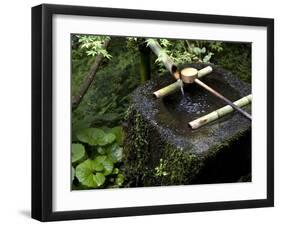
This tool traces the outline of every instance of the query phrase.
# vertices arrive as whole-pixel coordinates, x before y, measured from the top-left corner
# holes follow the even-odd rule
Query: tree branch
[[[80,87],[78,92],[77,95],[73,96],[72,99],[72,110],[74,110],[78,107],[93,81],[100,65],[101,65],[102,61],[104,58],[102,54],[98,54],[95,59],[95,60],[90,69],[88,73]],[[107,49],[110,43],[110,39],[106,39],[103,45],[103,49]]]

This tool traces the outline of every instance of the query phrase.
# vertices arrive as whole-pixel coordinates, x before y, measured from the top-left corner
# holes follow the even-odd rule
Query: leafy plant
[[[102,129],[96,128],[88,128],[81,131],[77,134],[77,138],[82,142],[87,143],[90,145],[96,145],[103,146],[112,143],[116,138],[114,134],[112,133],[105,133]]]
[[[123,149],[122,147],[124,135],[122,127],[117,127],[109,128],[106,127],[102,128],[87,128],[82,130],[77,133],[77,138],[80,143],[72,143],[72,175],[74,187],[86,189],[94,188],[115,187],[119,187],[123,185],[124,177],[120,169],[122,160]]]
[[[155,167],[155,175],[159,177],[166,176],[169,174],[169,173],[165,171],[165,170],[167,163],[168,162],[163,161],[162,157],[160,160],[159,166]]]
[[[121,124],[125,113],[129,105],[130,97],[131,92],[136,88],[139,83],[139,76],[137,76],[139,69],[138,51],[132,47],[128,48],[127,45],[127,38],[111,37],[111,41],[107,51],[112,56],[109,63],[104,62],[99,68],[92,85],[87,92],[79,106],[76,110],[72,112],[72,138],[74,142],[78,141],[76,136],[77,132],[85,128],[106,126],[111,127]],[[92,46],[94,38],[92,37],[79,42],[80,35],[72,35],[72,95],[76,95],[83,80],[95,58],[92,56],[86,53],[88,45],[81,49],[82,43],[87,43],[91,40]]]
[[[71,155],[72,159],[72,163],[75,163],[84,158],[86,153],[85,149],[83,145],[78,143],[73,143],[72,146],[72,150]]]
[[[194,62],[200,62],[209,63],[213,55],[223,50],[221,42],[213,41],[203,41],[181,40],[177,40],[159,39],[158,41],[162,49],[159,55],[155,61],[158,65],[158,73],[162,73],[166,70],[163,63],[163,57],[167,54],[177,65],[189,63]],[[156,39],[146,39],[147,45],[157,41]]]
[[[92,160],[88,159],[80,164],[76,167],[76,176],[81,184],[90,188],[97,188],[103,185],[106,179],[107,174],[108,175],[112,173],[113,167],[113,163],[106,157],[108,156],[98,156]]]
[[[110,38],[109,36],[104,36],[86,35],[77,35],[78,41],[80,43],[80,47],[83,51],[84,49],[87,54],[87,55],[94,56],[99,55],[97,54],[102,54],[105,58],[110,59],[113,57],[108,53],[106,49],[103,48],[104,41],[107,39],[111,39]]]

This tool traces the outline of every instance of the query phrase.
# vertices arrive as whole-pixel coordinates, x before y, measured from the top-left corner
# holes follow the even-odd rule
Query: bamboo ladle
[[[244,116],[250,120],[252,120],[252,119],[251,115],[233,103],[228,99],[218,92],[204,83],[198,79],[198,70],[195,68],[187,67],[189,68],[184,68],[181,72],[181,80],[185,83],[190,84],[195,82],[196,83],[200,86],[208,91],[215,96],[223,100],[224,101],[234,109]]]
[[[162,98],[182,88],[183,86],[183,82],[180,78],[180,73],[177,69],[176,71],[177,72],[173,74],[177,81],[169,85],[158,90],[154,92],[153,91],[153,96],[157,98]],[[213,69],[212,68],[211,66],[208,66],[202,69],[197,71],[197,77],[200,78],[205,76],[211,73]],[[177,74],[177,77],[174,75]]]

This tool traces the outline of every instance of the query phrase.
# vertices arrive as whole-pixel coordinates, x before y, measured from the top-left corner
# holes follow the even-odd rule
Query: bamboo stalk
[[[164,52],[159,43],[154,39],[153,40],[155,41],[149,43],[148,45],[157,57],[161,57],[163,63],[166,68],[174,78],[178,80],[180,78],[180,74],[177,68],[177,67],[173,61],[169,56],[168,54]]]
[[[140,79],[142,84],[151,78],[151,65],[150,63],[151,59],[150,48],[149,48],[144,44],[139,46],[140,58]]]
[[[245,111],[231,102],[231,101],[221,94],[215,90],[204,83],[198,79],[196,79],[193,81],[208,91],[215,96],[219,98],[224,101],[233,108],[241,114],[250,120],[251,120],[251,115],[249,114]]]
[[[210,113],[197,119],[190,122],[188,124],[192,129],[196,129],[200,127],[216,120],[234,111],[234,109],[229,105],[227,105]],[[239,107],[242,107],[247,105],[251,103],[252,99],[252,94],[249,95],[244,97],[232,103]]]
[[[168,95],[169,94],[173,93],[178,90],[183,86],[183,83],[181,79],[178,79],[177,81],[163,88],[158,90],[153,93],[153,96],[157,98],[161,98]]]

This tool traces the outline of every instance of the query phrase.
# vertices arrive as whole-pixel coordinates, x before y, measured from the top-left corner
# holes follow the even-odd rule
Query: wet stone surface
[[[234,112],[220,119],[195,130],[189,129],[188,122],[226,105],[223,101],[212,95],[196,84],[192,84],[184,87],[185,95],[183,96],[180,90],[162,99],[157,99],[151,94],[155,91],[176,81],[169,75],[162,76],[157,80],[152,80],[135,90],[132,97],[132,107],[141,117],[146,124],[148,129],[148,143],[151,161],[148,165],[155,166],[163,151],[163,146],[168,146],[180,151],[195,155],[205,162],[200,164],[205,166],[200,170],[201,176],[194,177],[187,183],[200,183],[229,182],[237,180],[240,174],[245,173],[250,170],[251,138],[251,122],[236,112]],[[232,101],[236,100],[251,93],[251,88],[250,84],[244,83],[235,75],[214,65],[210,65],[214,68],[212,73],[200,79]],[[211,173],[210,165],[215,164],[221,161],[221,170],[227,174],[227,169],[223,165],[232,165],[229,174],[236,170],[234,165],[230,162],[240,161],[240,167],[244,168],[243,172],[239,172],[235,177],[229,178],[225,175],[221,180],[204,173],[207,169]],[[234,148],[240,147],[239,151],[229,151],[230,155],[222,158],[218,155],[217,162],[214,156],[222,150],[226,151]],[[200,69],[206,66],[206,64],[191,64],[190,66]],[[242,108],[251,114],[251,105]],[[208,155],[212,156],[212,161],[207,160]],[[218,174],[216,169],[213,174]],[[157,137],[154,139],[150,137]],[[229,145],[230,147],[224,148]]]

